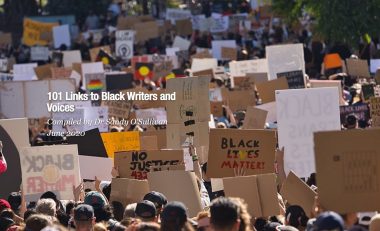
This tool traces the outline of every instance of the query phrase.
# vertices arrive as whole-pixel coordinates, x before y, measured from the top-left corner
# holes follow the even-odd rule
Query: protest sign
[[[37,67],[34,68],[34,72],[36,73],[38,79],[41,80],[48,79],[52,78],[52,68],[56,67],[55,66],[55,64],[44,64],[46,65],[41,65]]]
[[[344,213],[366,211],[377,211],[380,207],[380,201],[378,195],[380,180],[380,173],[378,169],[380,162],[379,156],[378,141],[380,138],[380,133],[378,129],[371,129],[367,130],[352,130],[340,131],[320,132],[314,133],[315,154],[317,175],[319,202],[325,209],[335,211],[339,213]],[[335,145],[330,145],[333,139]],[[351,203],[343,203],[349,201]]]
[[[286,201],[291,205],[297,205],[302,207],[308,217],[311,215],[317,193],[312,190],[309,186],[295,175],[294,172],[290,171],[281,189],[281,194]]]
[[[222,117],[223,115],[223,102],[214,102],[216,101],[212,102],[211,100],[210,105],[210,110],[211,114],[215,117]]]
[[[106,85],[107,91],[118,91],[133,88],[133,74],[120,72],[111,73],[106,73]]]
[[[173,47],[177,47],[178,48],[181,50],[188,50],[191,44],[191,42],[190,41],[183,38],[179,36],[176,36],[173,43]]]
[[[367,60],[353,59],[346,59],[347,70],[349,75],[351,76],[360,77],[370,77]]]
[[[231,76],[244,76],[248,73],[264,73],[268,72],[267,61],[266,59],[254,59],[256,60],[237,61],[231,62],[229,64]]]
[[[53,27],[57,26],[59,24],[55,23],[45,23],[39,22],[26,18],[24,18],[23,27],[23,43],[28,46],[40,45],[43,46],[48,45],[48,44],[51,40]]]
[[[77,145],[55,145],[53,146],[29,147],[23,148],[20,154],[21,171],[22,175],[23,188],[23,192],[27,201],[35,201],[39,199],[41,195],[47,191],[52,191],[57,195],[57,199],[62,200],[74,200],[73,189],[73,185],[76,186],[80,184],[80,175],[79,166]]]
[[[375,96],[374,85],[370,84],[363,84],[361,85],[362,89],[362,96],[364,101],[367,102],[368,102],[370,98]]]
[[[210,101],[215,102],[219,102],[223,101],[222,90],[221,88],[212,88],[210,89],[209,90],[209,95]]]
[[[262,101],[262,103],[267,103],[275,101],[275,91],[277,90],[281,90],[288,89],[289,87],[287,80],[284,78],[280,78],[278,79],[277,79],[261,83],[257,83],[256,85],[259,96]]]
[[[58,67],[52,66],[51,69],[51,76],[53,79],[66,78],[70,78],[72,74],[73,71],[72,68],[64,67]]]
[[[222,48],[234,48],[236,52],[237,45],[235,40],[213,40],[212,43],[212,51],[213,57],[217,59],[218,60],[225,60],[222,56]]]
[[[159,33],[158,25],[156,21],[150,21],[148,22],[143,22],[134,24],[132,29],[136,31],[135,41],[138,42],[145,42],[145,41],[150,39],[159,37],[160,36]]]
[[[222,16],[221,14],[213,13],[212,12],[212,16],[209,20],[209,28],[207,28],[211,33],[218,33],[227,31],[229,27],[229,17],[227,16]],[[200,27],[201,31],[205,31],[201,29]],[[207,23],[204,24],[207,25]],[[206,29],[206,28],[202,28],[204,29]]]
[[[14,81],[18,81],[35,80],[36,78],[36,74],[35,76],[34,68],[38,66],[38,64],[36,63],[29,63],[27,64],[14,64],[13,67]]]
[[[247,112],[246,112],[243,124],[243,129],[264,129],[268,112],[264,110],[251,106],[247,108]]]
[[[199,15],[193,15],[191,21],[192,19],[191,23],[192,21],[192,29],[195,30],[200,30],[202,22],[202,20],[206,19],[206,16],[203,14]]]
[[[224,192],[227,197],[235,197],[242,198],[248,205],[248,212],[254,217],[264,217],[275,216],[280,214],[280,209],[278,201],[277,193],[276,176],[275,174],[262,174],[264,175],[248,176],[237,177],[227,178],[223,178]]]
[[[291,72],[296,71],[302,70],[303,77],[305,73],[305,66],[303,48],[303,44],[288,44],[286,45],[282,45],[266,46],[266,54],[268,65],[268,74],[269,80],[276,79],[279,73]]]
[[[165,149],[167,148],[166,143],[166,130],[148,130],[140,133],[140,137],[148,136],[149,137],[156,137],[157,139],[157,144],[158,148],[155,149],[158,150]],[[141,146],[141,150],[145,150],[142,148]],[[142,142],[139,143],[142,144]],[[141,139],[140,140],[141,142]]]
[[[231,87],[235,89],[233,90],[251,90],[251,91],[255,90],[255,84],[254,79],[253,77],[249,77],[245,76],[246,77],[232,77],[231,80]]]
[[[197,122],[190,126],[185,126],[182,124],[174,124],[168,123],[166,127],[166,134],[167,148],[172,149],[177,149],[182,148],[182,145],[190,135],[186,134],[193,134],[193,145],[196,147],[204,146],[208,146],[209,142],[209,128],[208,121],[204,122]]]
[[[57,26],[53,27],[53,31],[54,45],[55,48],[59,48],[63,45],[64,45],[68,48],[72,47],[71,46],[71,42],[70,31],[69,25],[59,25],[61,26]]]
[[[114,158],[114,153],[117,152],[125,151],[140,150],[140,146],[139,133],[134,131],[131,131],[127,132],[113,132],[101,133],[101,137],[102,139],[107,152],[108,157],[113,158]]]
[[[275,156],[276,140],[275,132],[267,130],[246,130],[224,129],[210,129],[210,145],[208,163],[208,169],[207,173],[209,177],[213,178],[230,177],[234,176],[234,169],[239,168],[237,167],[246,169],[246,175],[253,175],[274,172],[274,165],[273,165]]]
[[[370,73],[376,73],[377,69],[379,69],[380,67],[380,59],[371,59],[370,62]]]
[[[339,92],[340,101],[340,105],[344,105],[343,95],[342,86],[342,82],[339,80],[309,80],[310,86],[312,88],[330,87],[337,87]]]
[[[109,181],[112,179],[111,170],[113,166],[113,160],[110,158],[95,157],[91,156],[79,155],[79,161],[81,177],[82,179],[93,180],[96,178],[100,180]]]
[[[116,101],[110,100],[102,100],[102,104],[100,105],[108,107],[108,116],[111,120],[111,118],[118,119],[128,119],[130,115],[130,113],[132,106],[132,101],[124,101],[120,100]]]
[[[13,81],[13,74],[4,73],[0,73],[0,82],[11,81]]]
[[[342,61],[338,53],[334,53],[330,54],[326,54],[324,57],[324,66],[325,70],[331,69],[338,68],[342,67]]]
[[[285,147],[285,159],[284,157],[285,171],[288,173],[291,169],[298,177],[309,177],[311,173],[315,172],[313,152],[313,146],[312,133],[318,131],[339,130],[341,129],[339,113],[339,94],[337,88],[315,88],[313,89],[302,89],[282,90],[276,91],[277,120],[278,124],[278,132],[279,148]]]
[[[190,10],[185,10],[172,8],[168,8],[166,11],[166,16],[165,18],[166,20],[170,20],[173,25],[175,25],[175,22],[178,20],[189,19],[193,16],[192,15]]]
[[[0,72],[7,72],[8,70],[8,59],[6,58],[1,58],[0,61]]]
[[[141,202],[146,194],[149,193],[149,186],[148,181],[144,180],[139,180],[123,178],[113,178],[111,183],[112,187],[110,197],[110,201],[111,203],[115,201],[122,203],[124,207],[125,206],[129,205],[129,204]]]
[[[107,107],[99,106],[92,106],[90,107],[83,107],[84,113],[84,121],[92,121],[90,122],[84,123],[83,127],[84,131],[90,130],[96,128],[98,128],[100,132],[107,132],[108,130],[108,122],[107,124],[108,118],[108,109]]]
[[[187,36],[192,34],[193,32],[192,27],[192,23],[191,19],[182,19],[180,20],[176,20],[175,25],[175,29],[177,33],[177,35],[182,36]]]
[[[181,164],[184,160],[184,155],[183,150],[150,150],[148,151],[140,151],[120,152],[116,152],[114,158],[114,166],[119,168],[119,174],[121,178],[140,179],[138,180],[147,179],[147,174],[150,170],[150,167],[156,166],[158,167],[164,165],[174,165]]]
[[[230,91],[229,91],[224,88],[223,88],[222,92],[223,98],[223,102],[227,105],[229,106],[232,111],[246,110],[248,106],[252,106],[256,104],[256,100],[254,92],[251,90]]]
[[[68,136],[67,139],[67,143],[72,144],[77,144],[78,148],[78,151],[79,155],[91,156],[104,158],[108,156],[105,148],[98,128],[97,128],[90,130],[86,131],[84,136]]]
[[[211,58],[205,58],[197,59],[199,58],[194,58],[192,62],[191,68],[192,72],[197,72],[212,69],[216,68],[218,66],[218,62],[217,59]]]
[[[227,60],[237,60],[237,52],[236,48],[222,47],[221,50],[221,55],[222,59]]]
[[[305,88],[305,81],[304,76],[301,70],[297,70],[299,71],[294,71],[279,73],[277,73],[277,78],[286,78],[288,83],[289,89],[300,89]]]
[[[12,44],[12,34],[10,33],[0,33],[0,44],[4,45],[5,44],[7,45]]]
[[[63,51],[63,63],[64,67],[72,67],[73,65],[73,63],[81,63],[82,61],[81,52],[78,50],[73,50],[71,51]]]
[[[255,84],[264,83],[262,82],[267,82],[268,80],[268,74],[263,72],[258,72],[256,73],[246,73],[246,76],[249,77],[253,78],[255,83]]]
[[[80,122],[64,125],[60,123],[53,124],[52,131],[55,132],[65,132],[63,133],[70,132],[81,132],[85,131],[83,122],[84,116],[84,109],[82,108],[76,108],[73,112],[69,113],[65,112],[53,112],[52,115],[53,113],[52,119],[55,121],[62,121],[62,123],[65,121],[80,121]],[[64,105],[68,105],[68,103],[61,103]]]
[[[133,47],[135,32],[130,30],[123,30],[121,31],[116,31],[116,39],[115,46],[116,56],[120,57],[124,59],[131,59],[133,56],[134,52]]]
[[[141,150],[158,150],[158,141],[157,136],[142,136],[140,133],[140,145]]]
[[[181,201],[187,206],[187,210],[189,217],[195,217],[202,209],[199,191],[195,174],[193,172],[181,171],[158,171],[148,173],[149,190],[163,193],[166,196],[168,201]]]
[[[266,119],[266,123],[273,123],[277,121],[277,116],[276,103],[275,101],[273,102],[267,103],[259,105],[256,106],[256,108],[264,110],[268,112]]]
[[[49,58],[49,49],[48,47],[40,46],[35,46],[31,47],[31,61],[47,61]]]
[[[375,127],[380,127],[380,97],[371,97],[370,100],[370,110],[372,121],[372,126]]]
[[[81,73],[83,78],[82,79],[83,81],[82,86],[85,90],[87,86],[85,75],[86,77],[86,74],[99,73],[105,72],[104,71],[104,67],[102,62],[96,62],[94,63],[82,63],[81,65],[81,69],[82,73]]]
[[[137,119],[146,120],[150,120],[165,121],[167,120],[167,116],[165,108],[152,108],[150,109],[142,109],[136,110],[136,117]]]
[[[106,45],[108,46],[105,46],[97,47],[90,49],[90,54],[91,62],[96,62],[97,60],[98,55],[101,49],[102,50],[106,52],[106,53],[111,54],[111,50],[110,46]]]
[[[370,116],[368,104],[364,103],[360,103],[360,104],[351,105],[347,106],[340,106],[340,117],[342,124],[345,124],[346,122],[346,117],[351,114],[354,114],[357,118],[358,120],[367,121],[368,121]]]
[[[177,51],[178,53],[180,50],[181,49],[177,47],[173,47],[171,48],[166,48],[166,55],[169,56],[175,56]]]
[[[3,149],[2,151],[5,155],[8,168],[4,173],[0,174],[0,181],[8,187],[0,187],[0,198],[7,198],[10,193],[20,190],[21,178],[20,156],[21,148],[30,146],[28,135],[28,120],[24,118],[25,119],[16,119],[0,120],[0,138],[3,144]]]
[[[101,73],[88,73],[83,76],[85,80],[84,82],[86,82],[86,88],[88,92],[95,92],[100,93],[98,92],[106,91],[106,78],[104,72],[99,72]]]

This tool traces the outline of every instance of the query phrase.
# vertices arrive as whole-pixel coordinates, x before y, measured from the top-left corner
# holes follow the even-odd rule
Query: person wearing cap
[[[0,174],[4,173],[7,169],[7,163],[5,158],[3,154],[3,145],[1,140],[0,143]]]
[[[174,231],[178,230],[191,231],[194,229],[188,220],[187,211],[185,206],[182,202],[178,202],[174,201],[169,203],[164,207],[164,208],[161,215],[161,230],[164,231]]]
[[[79,204],[74,210],[74,223],[77,231],[92,231],[95,224],[96,219],[94,215],[94,210],[92,206],[85,204]]]
[[[150,192],[144,196],[143,200],[147,200],[150,201],[155,204],[157,215],[161,214],[162,211],[164,206],[167,204],[167,200],[165,196],[162,193],[154,191],[152,191]]]
[[[101,222],[103,221],[109,223],[109,224],[114,223],[112,210],[105,197],[100,193],[96,191],[89,191],[85,196],[84,200],[84,204],[90,205],[93,207],[95,216],[96,218],[96,222]]]
[[[142,202],[137,203],[135,210],[136,218],[138,218],[145,222],[156,222],[157,220],[157,212],[155,204],[153,202],[146,200],[140,201]]]
[[[330,211],[328,211],[320,214],[317,218],[313,225],[312,231],[331,231],[329,230],[338,231],[343,231],[344,229],[344,221],[342,217],[338,214],[334,212]]]
[[[210,225],[213,230],[218,231],[237,231],[239,230],[241,219],[240,221],[239,215],[240,213],[238,204],[230,198],[221,197],[214,200],[213,201],[210,206]]]

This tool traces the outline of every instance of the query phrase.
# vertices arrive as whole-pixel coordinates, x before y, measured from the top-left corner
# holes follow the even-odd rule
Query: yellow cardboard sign
[[[101,133],[101,135],[108,157],[113,158],[114,158],[114,154],[115,152],[126,151],[133,151],[140,150],[140,139],[139,132],[135,131],[130,131],[128,132],[119,132]]]
[[[40,45],[44,46],[49,44],[49,40],[51,40],[52,35],[51,37],[53,27],[58,26],[58,23],[44,23],[25,18],[24,20],[23,27],[23,43],[29,46]]]

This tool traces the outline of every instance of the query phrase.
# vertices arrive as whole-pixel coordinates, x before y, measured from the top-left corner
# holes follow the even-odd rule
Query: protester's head
[[[207,211],[202,211],[197,214],[197,218],[196,220],[198,224],[197,230],[202,231],[206,231],[211,230],[210,227],[210,213]]]
[[[240,220],[239,231],[246,231],[251,230],[251,217],[249,213],[248,212],[248,206],[243,199],[239,198],[229,198],[232,200],[238,205],[239,217]]]
[[[380,230],[380,214],[376,214],[378,215],[373,216],[370,221],[369,227],[369,231],[375,231]]]
[[[61,205],[59,200],[57,198],[56,194],[50,191],[46,191],[48,192],[43,193],[40,198],[41,199],[49,199],[49,198],[55,201],[57,210],[59,210]]]
[[[82,205],[78,205],[74,210],[74,220],[75,226],[77,229],[78,230],[85,230],[92,229],[95,223],[94,210],[92,206],[85,204],[80,204]]]
[[[45,215],[40,214],[36,214],[31,216],[25,221],[25,230],[32,231],[39,231],[48,226],[53,224],[52,220],[47,216]]]
[[[45,199],[42,199],[38,200],[36,207],[36,212],[42,214],[50,216],[56,216],[56,204],[54,200],[49,198]]]
[[[0,231],[5,231],[10,227],[16,223],[10,218],[8,217],[0,217]]]
[[[338,231],[343,231],[344,229],[344,222],[341,216],[338,214],[334,212],[330,211],[326,212],[324,212],[319,215],[316,220],[314,224],[314,231],[331,231],[329,230]]]
[[[187,222],[187,213],[186,208],[184,204],[180,202],[173,201],[173,202],[168,203],[164,208],[161,215],[161,229],[165,231],[170,231],[186,229],[190,229],[191,225]]]
[[[142,202],[137,203],[135,210],[136,217],[142,220],[142,221],[151,222],[155,221],[157,213],[156,208],[153,202],[146,200],[140,201]]]
[[[160,231],[160,225],[154,222],[142,222],[138,224],[134,227],[135,229],[133,230],[138,231]]]
[[[143,200],[147,200],[153,202],[155,204],[158,214],[161,213],[161,212],[163,208],[167,203],[167,199],[163,194],[159,192],[152,191],[150,192],[144,196]]]
[[[240,216],[239,206],[235,201],[229,198],[222,197],[216,199],[211,203],[210,208],[210,224],[213,229],[217,231],[222,230],[230,230],[232,231],[239,230],[240,223],[239,214]]]
[[[133,204],[128,204],[125,209],[123,217],[123,219],[130,218],[135,218],[136,216],[135,211],[137,204],[138,203],[131,203]]]
[[[106,200],[102,194],[96,191],[90,191],[85,195],[84,202],[85,204],[90,205],[95,209],[100,209],[104,207],[107,204]]]
[[[117,221],[121,221],[123,218],[124,212],[124,208],[122,203],[118,201],[113,201],[111,202],[112,206],[112,209],[114,217]]]
[[[308,225],[307,224],[309,218],[306,215],[302,207],[301,207],[297,205],[291,205],[293,206],[289,206],[286,210],[285,217],[285,221],[286,225],[289,225],[298,229],[302,227],[304,228]]]
[[[3,210],[9,208],[7,209],[11,208],[11,206],[8,201],[7,201],[4,199],[0,199],[0,212]]]
[[[21,193],[19,192],[12,192],[8,197],[8,201],[13,211],[17,212],[19,210],[21,203]]]
[[[358,127],[358,120],[355,114],[350,114],[346,116],[346,128],[349,129],[354,129]]]

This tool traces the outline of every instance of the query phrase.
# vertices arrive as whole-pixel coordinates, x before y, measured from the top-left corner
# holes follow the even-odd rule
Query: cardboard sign
[[[99,92],[106,91],[106,80],[104,72],[100,72],[102,73],[89,73],[84,75],[84,77],[86,84],[86,88],[88,92]]]
[[[281,194],[286,201],[291,205],[297,205],[301,206],[304,210],[307,216],[311,215],[315,200],[315,196],[318,194],[312,190],[309,186],[295,175],[294,172],[290,171],[281,189]]]
[[[82,61],[81,52],[78,50],[75,50],[71,51],[63,51],[63,63],[64,67],[72,67],[74,63],[81,63]]]
[[[23,43],[28,46],[40,45],[43,46],[48,45],[48,44],[51,40],[53,27],[58,26],[58,24],[56,23],[45,23],[39,22],[26,18],[25,17],[23,24]]]
[[[167,148],[172,149],[180,149],[185,142],[189,136],[185,134],[194,133],[193,140],[193,145],[196,147],[205,146],[209,146],[209,126],[208,121],[205,122],[198,122],[190,126],[185,126],[182,124],[167,124],[166,129],[166,134]]]
[[[377,69],[379,69],[380,67],[380,59],[371,59],[370,62],[370,72],[372,73],[376,73]]]
[[[208,20],[210,20],[209,25],[209,31],[212,33],[218,33],[227,31],[229,27],[229,17],[227,16],[222,16],[221,14],[213,13],[211,18]],[[207,24],[206,22],[205,24]]]
[[[338,68],[342,67],[342,61],[338,53],[335,53],[331,54],[326,54],[324,58],[324,66],[325,70],[331,69]]]
[[[264,73],[268,72],[268,67],[267,60],[265,59],[257,59],[253,60],[240,61],[230,62],[229,64],[231,76],[244,76],[248,73]]]
[[[72,121],[70,120],[77,121],[81,121],[81,122],[64,125],[60,123],[58,124],[53,124],[53,132],[60,132],[62,133],[73,132],[72,134],[76,133],[74,132],[81,132],[85,131],[84,121],[83,120],[85,117],[84,113],[85,113],[83,108],[76,108],[73,113],[61,112],[53,112],[52,120],[57,121],[68,121]],[[68,103],[62,103],[68,105],[70,104]]]
[[[151,150],[147,151],[142,151],[120,152],[116,152],[114,159],[114,166],[119,168],[119,174],[121,178],[139,179],[140,180],[147,179],[147,174],[150,170],[150,167],[156,166],[171,165],[176,165],[181,164],[184,160],[184,155],[183,150]]]
[[[343,105],[344,103],[343,99],[342,82],[339,80],[309,80],[310,86],[312,88],[330,87],[337,87],[339,92],[339,96],[341,100],[340,101],[340,105]]]
[[[140,141],[141,149],[144,150],[158,150],[158,143],[157,136],[142,136],[140,133]]]
[[[116,132],[102,133],[101,136],[102,139],[107,152],[108,157],[113,158],[115,152],[128,151],[136,150],[140,150],[140,144],[139,133],[134,131],[130,131],[128,132]]]
[[[65,45],[69,48],[71,47],[71,43],[70,30],[69,25],[60,25],[62,26],[57,26],[53,27],[53,31],[54,45],[55,48],[59,48],[63,45]]]
[[[108,181],[112,179],[111,171],[113,166],[113,160],[109,158],[94,157],[92,156],[79,155],[80,172],[81,174],[82,179],[95,180],[95,177],[101,180]]]
[[[180,201],[184,203],[187,207],[188,217],[195,217],[202,209],[200,195],[195,174],[193,172],[181,171],[158,171],[148,173],[148,179],[149,187],[150,191],[155,191],[163,193],[167,198],[168,201]]]
[[[177,20],[191,19],[192,15],[190,10],[185,10],[172,8],[168,8],[167,10],[166,8],[166,15],[165,19],[168,20],[170,20],[173,25],[175,24]]]
[[[282,90],[276,91],[276,98],[279,148],[285,147],[285,159],[284,157],[285,171],[288,173],[291,169],[298,177],[309,177],[311,173],[315,172],[313,152],[313,146],[312,133],[318,131],[339,130],[341,129],[339,113],[339,94],[337,88],[316,88],[314,89],[302,89]]]
[[[268,112],[269,111],[266,111],[252,106],[247,108],[247,112],[246,112],[243,124],[243,129],[264,129]]]
[[[246,110],[248,106],[253,106],[256,104],[256,100],[254,92],[251,90],[231,91],[225,90],[223,87],[222,95],[223,93],[223,98],[225,105],[228,105],[233,112],[235,112],[241,110]]]
[[[207,70],[214,69],[218,67],[218,63],[217,59],[211,58],[203,58],[197,59],[199,58],[193,58],[192,65],[191,64],[191,69],[193,73],[196,72]]]
[[[375,127],[379,127],[380,125],[380,98],[378,97],[371,97],[370,102],[370,109],[372,121],[372,126]]]
[[[38,64],[36,63],[29,63],[27,64],[15,64],[13,65],[14,81],[20,81],[35,80],[36,78],[35,71],[34,73],[34,68],[38,66]]]
[[[73,71],[72,68],[62,67],[51,67],[51,75],[53,79],[66,78],[70,78],[72,74]]]
[[[150,21],[148,22],[143,22],[134,24],[133,28],[136,32],[136,35],[135,40],[138,42],[144,42],[152,38],[156,38],[160,36],[159,33],[158,25],[156,21]]]
[[[268,72],[269,80],[277,79],[278,73],[290,72],[297,70],[302,70],[303,77],[305,73],[305,65],[303,49],[303,44],[288,44],[285,45],[266,46],[266,53],[268,64]]]
[[[237,52],[236,48],[222,47],[221,50],[221,55],[222,59],[229,60],[237,60]]]
[[[177,47],[178,48],[181,50],[188,50],[191,44],[191,42],[190,41],[183,38],[179,36],[176,36],[173,43],[173,47]]]
[[[167,83],[167,94],[176,93],[176,101],[167,101],[167,118],[169,123],[183,123],[186,121],[193,120],[196,122],[200,122],[209,121],[210,107],[208,97],[209,92],[208,88],[209,78],[204,76],[203,78],[180,78],[170,79]]]
[[[233,77],[231,81],[231,85],[234,89],[235,90],[251,90],[251,91],[255,90],[255,85],[254,78],[250,77]]]
[[[187,36],[192,34],[193,33],[192,26],[192,21],[189,19],[182,19],[180,20],[176,20],[175,24],[175,28],[177,33],[177,35],[183,36]]]
[[[13,74],[4,73],[0,73],[0,82],[11,81],[13,81]]]
[[[140,137],[141,150],[150,150],[148,149],[144,149],[143,146],[144,145],[142,141],[145,139],[141,139],[141,138],[146,136],[149,137],[156,137],[157,143],[157,148],[154,149],[157,150],[167,149],[166,140],[166,130],[152,130],[148,131],[145,131],[140,133]]]
[[[293,71],[281,73],[277,73],[277,78],[286,78],[288,83],[289,89],[300,89],[305,88],[305,81],[304,76],[301,70],[297,70],[299,71]]]
[[[85,123],[83,127],[84,131],[87,131],[96,128],[98,128],[100,132],[108,132],[108,122],[107,124],[108,118],[108,109],[107,107],[97,106],[94,106],[90,107],[85,107],[83,108],[84,112],[84,120],[87,121],[94,121],[91,123]]]
[[[127,206],[128,204],[137,203],[143,200],[144,196],[151,191],[149,191],[149,186],[148,181],[144,180],[140,180],[121,178],[113,178],[111,183],[112,187],[110,196],[110,200],[111,202],[115,201],[119,202],[123,204],[123,206]]]
[[[133,47],[135,32],[130,30],[123,30],[121,31],[116,31],[116,41],[115,46],[116,56],[120,57],[123,59],[131,59],[133,56],[134,52]]]
[[[362,92],[363,100],[366,102],[368,102],[370,98],[375,96],[374,85],[370,84],[362,84]]]
[[[380,173],[378,169],[380,162],[378,144],[380,137],[380,133],[378,129],[372,129],[368,130],[352,130],[324,132],[318,132],[314,134],[315,153],[318,188],[318,194],[321,205],[328,210],[344,213],[366,211],[377,211],[380,207],[380,201],[378,195],[380,180]],[[333,139],[335,145],[330,145]],[[344,201],[350,201],[350,203],[341,203]]]
[[[236,52],[237,45],[235,40],[213,40],[212,43],[212,51],[213,57],[219,60],[225,60],[222,56],[222,48],[234,48]]]
[[[347,69],[348,73],[350,76],[365,77],[370,77],[367,60],[353,59],[346,59]]]
[[[107,100],[102,100],[102,106],[104,106],[108,107],[108,116],[109,118],[120,119],[128,119],[130,115],[130,113],[132,106],[132,101],[123,101],[119,100],[115,101]]]
[[[264,83],[262,82],[267,82],[268,80],[268,74],[266,73],[258,72],[256,73],[246,73],[246,76],[254,79],[255,84]]]
[[[357,118],[358,120],[367,121],[368,121],[370,116],[369,113],[369,109],[368,104],[363,103],[359,104],[346,106],[340,106],[340,118],[342,123],[344,124],[346,120],[346,117],[350,114],[354,114]]]
[[[19,154],[23,147],[28,147],[30,146],[28,134],[28,120],[25,118],[23,119],[0,120],[0,138],[3,144],[3,152],[6,158],[8,169],[4,173],[0,174],[0,180],[4,186],[0,188],[0,198],[7,198],[10,193],[20,190],[21,178],[20,156]]]
[[[202,28],[201,22],[202,24],[202,20],[206,19],[206,16],[202,14],[198,15],[193,15],[191,19],[192,25],[193,30],[200,30],[201,26]]]
[[[222,117],[223,115],[223,102],[210,102],[210,110],[211,114],[215,117]]]
[[[259,96],[262,101],[262,103],[267,103],[275,101],[275,91],[277,90],[281,90],[288,89],[289,87],[288,82],[286,78],[280,78],[278,79],[277,79],[261,83],[257,83],[256,85],[258,93],[259,91]]]
[[[51,191],[54,192],[59,200],[74,200],[73,189],[73,185],[75,186],[79,185],[81,177],[80,176],[77,145],[55,145],[53,146],[27,147],[23,148],[20,154],[20,158],[23,187],[23,191],[27,201],[36,201],[40,198],[41,194],[47,191]]]
[[[135,111],[137,120],[138,119],[145,120],[150,120],[159,121],[164,122],[162,121],[167,121],[167,114],[165,108],[152,108],[150,109],[140,109]]]
[[[9,45],[7,44],[12,44],[12,34],[10,33],[1,33],[0,36],[0,44],[4,44]]]
[[[49,49],[48,47],[38,46],[33,46],[35,47],[31,47],[31,60],[34,61],[47,61],[49,58]]]
[[[81,65],[82,77],[85,77],[87,73],[88,74],[99,73],[103,73],[104,71],[104,67],[102,62],[97,62],[93,63],[82,63]],[[86,78],[81,79],[83,80],[82,86],[85,90],[87,86],[86,79]]]
[[[44,64],[46,65],[39,66],[34,68],[34,72],[36,73],[38,79],[41,80],[52,78],[52,68],[56,67],[55,66],[55,64]]]
[[[276,176],[275,174],[263,174],[265,175],[249,176],[238,177],[228,178],[224,178],[223,181],[225,195],[228,197],[235,197],[242,198],[248,205],[248,212],[254,217],[264,217],[275,216],[280,214],[280,209],[278,201],[277,193]]]
[[[97,47],[90,49],[90,54],[91,62],[96,62],[97,60],[98,55],[100,51],[101,50],[102,50],[107,53],[110,54],[112,53],[111,50],[110,46],[100,46],[102,47]]]
[[[246,130],[224,129],[210,129],[210,144],[207,175],[212,178],[230,177],[234,176],[234,169],[238,168],[246,168],[246,175],[254,175],[274,172],[274,162],[276,143],[275,131],[259,130]]]

